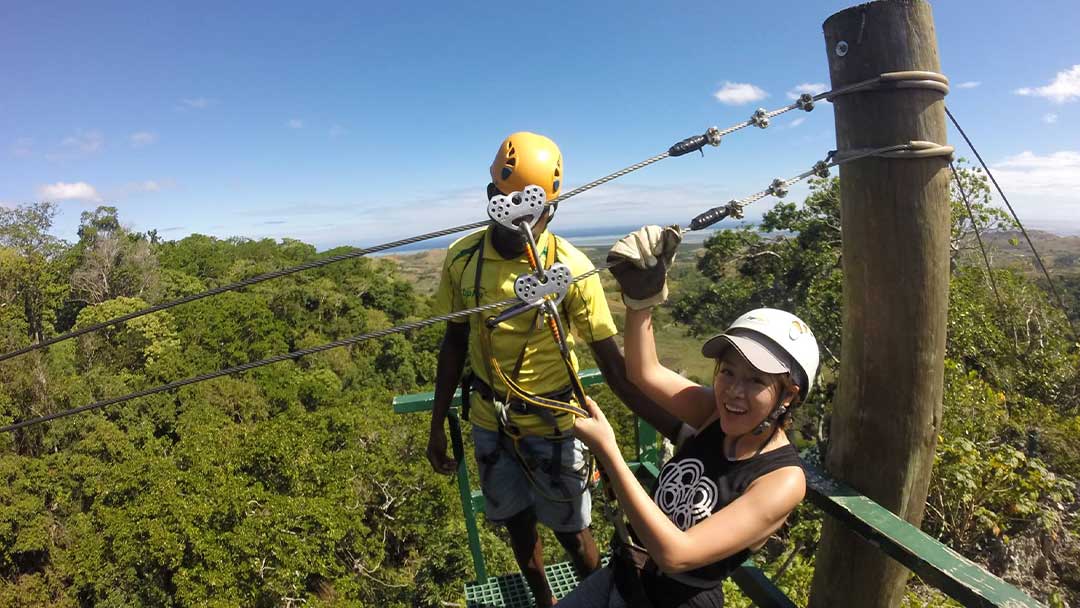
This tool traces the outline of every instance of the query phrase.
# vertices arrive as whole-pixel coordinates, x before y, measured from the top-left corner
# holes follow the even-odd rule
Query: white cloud
[[[291,129],[302,129],[304,125],[303,121],[299,119],[294,118],[287,121],[286,126]]]
[[[806,119],[803,117],[799,117],[790,121],[789,128],[795,128],[804,123]]]
[[[57,151],[46,154],[47,160],[58,161],[82,158],[95,154],[104,149],[105,145],[104,135],[100,131],[94,130],[84,131],[79,129],[75,134],[62,139]]]
[[[1030,169],[1034,170],[1053,169],[1072,169],[1080,171],[1080,152],[1074,151],[1059,151],[1046,156],[1039,156],[1027,150],[1017,155],[1008,158],[993,166],[1011,169]],[[1079,178],[1080,173],[1076,173]]]
[[[86,182],[67,183],[63,182],[43,185],[38,188],[38,194],[40,198],[51,201],[64,200],[81,200],[94,202],[98,202],[102,200],[94,187]]]
[[[1061,151],[1046,155],[1035,154],[1030,151],[1025,151],[991,166],[995,176],[1016,208],[1023,221],[1058,221],[1057,229],[1067,226],[1080,226],[1080,155],[1080,151]]]
[[[793,100],[798,99],[803,93],[807,93],[814,95],[824,92],[828,90],[828,86],[823,83],[803,83],[798,85],[797,85],[786,93],[787,97]]]
[[[186,98],[181,100],[181,105],[187,108],[200,110],[205,109],[215,104],[215,100],[203,97],[196,98]]]
[[[1057,122],[1058,118],[1058,114],[1054,113],[1048,113],[1043,116],[1043,122],[1049,124],[1053,124]]]
[[[29,138],[19,138],[10,146],[10,153],[14,156],[20,158],[25,158],[30,157],[33,153],[33,140]]]
[[[131,134],[129,138],[131,146],[135,148],[140,148],[157,142],[158,138],[157,133],[148,131],[140,131]]]
[[[1056,103],[1060,104],[1080,99],[1080,64],[1076,64],[1067,70],[1058,73],[1053,81],[1049,85],[1032,88],[1028,87],[1017,89],[1014,93],[1025,96],[1037,96],[1046,98]]]
[[[713,96],[720,102],[727,105],[742,105],[763,99],[768,96],[768,93],[762,89],[752,84],[746,83],[736,83],[725,81],[721,87]]]
[[[162,184],[154,180],[147,180],[139,182],[134,182],[128,185],[134,192],[159,192],[162,188]]]
[[[105,197],[111,200],[118,199],[125,199],[135,195],[160,192],[164,190],[172,188],[176,185],[174,181],[170,179],[163,180],[145,180],[129,182],[120,187],[115,188],[106,192]]]
[[[329,129],[328,134],[330,138],[336,138],[346,133],[346,130],[340,125],[335,124]]]
[[[977,87],[981,85],[981,81],[967,81],[960,83],[956,86],[961,89],[972,89]]]

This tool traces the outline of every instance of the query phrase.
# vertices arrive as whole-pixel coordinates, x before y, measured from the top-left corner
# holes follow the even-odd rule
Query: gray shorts
[[[488,520],[499,523],[506,521],[529,507],[534,507],[538,521],[556,532],[577,533],[591,524],[591,496],[588,488],[586,452],[582,443],[574,437],[555,442],[540,437],[528,436],[517,441],[520,458],[515,454],[514,442],[510,438],[473,425],[472,433],[482,490],[485,498],[485,513]],[[560,461],[558,467],[552,466],[552,455],[557,455]],[[522,457],[526,462],[528,473],[522,465]]]
[[[628,604],[619,593],[614,584],[614,571],[611,565],[602,568],[591,574],[583,581],[569,594],[558,602],[559,606],[565,608],[628,608]]]

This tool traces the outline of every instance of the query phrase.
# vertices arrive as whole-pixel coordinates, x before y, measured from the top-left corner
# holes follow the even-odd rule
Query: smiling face
[[[734,348],[728,348],[718,360],[713,384],[716,408],[724,433],[730,436],[739,436],[753,431],[773,410],[783,398],[783,404],[789,405],[794,393],[788,389],[787,374],[770,374],[762,372],[755,368]]]

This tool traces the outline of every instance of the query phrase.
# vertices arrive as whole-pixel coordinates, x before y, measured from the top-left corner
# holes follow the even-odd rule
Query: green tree
[[[9,277],[22,307],[26,325],[26,334],[32,341],[41,341],[46,336],[46,324],[55,318],[54,309],[66,291],[59,279],[65,270],[59,262],[67,247],[66,243],[48,233],[57,212],[56,204],[44,202],[12,208],[0,208],[0,246],[12,249],[21,259],[9,265]]]
[[[116,297],[125,296],[152,300],[157,296],[159,280],[157,259],[152,250],[150,240],[144,235],[132,232],[121,225],[115,207],[101,206],[93,212],[83,212],[78,232],[79,240],[74,249],[74,255],[78,261],[71,279],[73,290],[91,304],[97,304]]]

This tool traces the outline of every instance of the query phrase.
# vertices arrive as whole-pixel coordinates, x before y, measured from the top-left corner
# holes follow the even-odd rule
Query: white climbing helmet
[[[723,333],[709,339],[702,347],[702,355],[711,358],[719,357],[729,346],[733,346],[756,368],[765,373],[791,373],[793,381],[800,387],[800,403],[811,393],[819,364],[819,350],[817,342],[809,327],[798,317],[785,311],[771,308],[759,308],[741,315]]]

